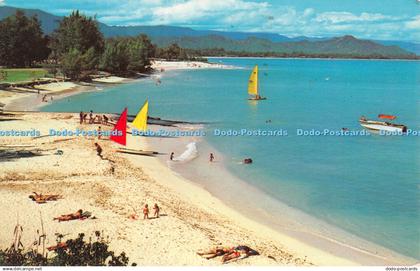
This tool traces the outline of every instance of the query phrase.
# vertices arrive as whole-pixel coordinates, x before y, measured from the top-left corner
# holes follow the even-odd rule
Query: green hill
[[[409,59],[418,58],[415,54],[396,46],[396,44],[409,48],[417,49],[418,43],[403,43],[395,41],[381,42],[377,41],[361,40],[351,36],[346,36],[329,39],[325,38],[319,39],[304,37],[292,38],[272,33],[259,33],[229,32],[206,30],[195,30],[190,28],[173,26],[109,26],[99,22],[99,28],[105,37],[126,36],[135,36],[143,33],[151,37],[152,41],[160,46],[167,46],[172,43],[176,43],[185,48],[207,55],[236,55],[243,56],[248,55],[271,56],[327,57],[372,58],[396,58]],[[44,33],[51,34],[57,27],[62,17],[53,15],[38,9],[20,9],[30,16],[37,15],[41,22]],[[0,9],[0,19],[14,14],[18,8],[3,5]]]
[[[381,58],[395,58],[412,59],[417,57],[414,53],[410,53],[396,46],[386,46],[367,40],[361,40],[351,36],[346,36],[334,38],[326,40],[316,41],[280,42],[273,42],[269,40],[251,37],[244,40],[233,40],[221,36],[211,35],[210,36],[196,37],[152,37],[152,41],[159,46],[167,46],[172,43],[176,43],[180,46],[184,48],[202,51],[211,55],[213,51],[219,53],[223,50],[226,55],[245,55],[256,56],[254,55],[289,56],[328,57]]]

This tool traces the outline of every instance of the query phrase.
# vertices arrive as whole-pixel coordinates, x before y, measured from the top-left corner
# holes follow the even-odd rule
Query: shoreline
[[[382,58],[384,59],[378,58],[379,59],[371,58],[373,59],[367,58],[320,58],[312,57],[314,58],[308,57],[257,57],[259,56],[252,57],[244,56],[246,57],[232,56],[222,56],[218,57],[212,56],[207,56],[204,58],[211,59],[225,58],[228,59],[282,59],[303,60],[316,60],[337,61],[346,61],[344,60],[353,61],[359,61],[357,60],[364,61],[420,61],[420,59],[390,59]]]
[[[39,111],[40,108],[48,104],[54,100],[58,100],[85,92],[92,91],[100,91],[106,86],[111,86],[115,84],[131,82],[133,79],[118,77],[111,77],[108,81],[106,77],[102,79],[94,79],[92,83],[74,82],[50,83],[36,86],[34,89],[24,88],[1,90],[0,88],[0,102],[2,102],[6,105],[2,108],[6,111],[24,111],[28,112],[33,111]],[[47,97],[45,103],[43,100],[44,95]]]
[[[204,139],[186,137],[171,139],[171,143],[165,143],[158,139],[146,138],[147,144],[154,148],[161,147],[167,152],[174,150],[180,154],[188,143],[195,142],[198,146],[198,152],[202,154],[213,152],[216,158],[216,163],[209,164],[206,156],[185,162],[170,162],[167,157],[158,158],[162,166],[168,168],[191,184],[205,190],[220,200],[229,208],[250,220],[293,240],[287,247],[294,247],[294,242],[301,242],[311,248],[319,249],[325,252],[329,251],[334,257],[342,258],[360,265],[388,265],[409,264],[416,262],[416,260],[347,232],[339,228],[285,204],[267,194],[258,188],[237,177],[226,168],[224,155],[218,151],[208,142]],[[260,204],[250,207],[250,202],[265,202],[265,206]],[[334,233],[325,234],[332,229]],[[254,214],[253,219],[248,216]],[[224,180],[222,185],[219,181]]]
[[[230,264],[235,265],[294,265],[303,266],[312,265],[301,250],[293,251],[279,242],[276,236],[256,223],[238,215],[209,193],[186,181],[161,165],[157,158],[118,153],[114,151],[118,145],[104,138],[100,140],[90,137],[78,137],[60,141],[53,137],[4,137],[2,148],[13,150],[17,148],[39,152],[41,154],[33,157],[17,157],[3,162],[0,177],[0,207],[4,215],[3,227],[0,231],[0,247],[3,249],[10,245],[14,226],[18,223],[24,228],[22,243],[27,249],[33,242],[36,231],[40,227],[39,218],[42,217],[47,235],[47,246],[55,244],[54,234],[59,233],[64,234],[66,239],[76,237],[78,233],[82,232],[91,237],[95,231],[101,231],[109,237],[111,249],[118,253],[125,251],[132,262],[142,265],[192,265],[196,266],[221,265],[220,259],[206,260],[195,253],[219,245],[227,246],[248,245],[256,249],[261,254]],[[39,113],[18,114],[18,119],[0,123],[0,129],[24,130],[34,125],[45,135],[50,127],[59,127],[69,129],[83,128],[97,129],[98,125],[80,125],[76,113]],[[51,219],[63,213],[73,212],[79,208],[91,212],[96,219],[91,219],[58,223]],[[146,220],[129,218],[133,212],[140,215],[142,207],[146,202],[150,205],[156,202],[161,206],[161,218]],[[64,198],[57,201],[44,204],[37,204],[27,198],[33,191],[45,194],[60,194]],[[353,264],[318,251],[316,259],[320,264]],[[144,141],[129,134],[127,148],[148,149]],[[93,144],[96,140],[103,148],[104,160],[97,156]],[[56,155],[55,150],[61,150],[62,154]]]
[[[52,96],[55,99],[60,99],[79,94],[85,91],[99,91],[103,88],[112,86],[116,84],[122,84],[131,82],[135,80],[141,80],[150,77],[155,77],[159,78],[165,71],[184,70],[209,69],[236,69],[237,67],[215,63],[208,63],[196,61],[166,61],[156,60],[152,62],[152,67],[155,71],[154,73],[148,74],[144,77],[134,78],[129,78],[114,76],[105,76],[92,79],[92,83],[72,82],[50,83],[38,85],[33,89],[26,88],[10,89],[6,90],[0,89],[0,103],[5,104],[3,109],[6,111],[37,111],[42,107],[48,104],[42,101],[42,96],[47,94],[49,100]],[[40,93],[36,93],[39,89]]]
[[[264,243],[268,240],[273,240],[274,244],[279,246],[287,251],[296,259],[301,259],[301,264],[305,265],[306,260],[311,263],[318,265],[358,265],[359,263],[353,259],[348,259],[334,255],[331,251],[326,251],[318,247],[309,245],[283,233],[277,231],[262,223],[256,221],[233,208],[204,188],[195,182],[183,177],[178,173],[170,168],[162,162],[162,158],[136,157],[128,155],[120,155],[125,159],[129,160],[131,164],[145,173],[149,177],[153,179],[163,187],[171,189],[197,207],[206,211],[214,211],[226,218],[233,220],[234,227],[241,227],[246,225],[245,233],[254,235],[258,238],[264,239]],[[146,138],[145,142],[139,143],[143,137],[135,137],[129,136],[128,141],[128,146],[135,148],[149,149],[154,146],[149,142],[150,138]],[[83,90],[73,90],[66,94],[69,95],[74,95],[79,93]],[[176,143],[178,147],[184,147],[183,144]],[[63,95],[61,98],[65,97],[66,93],[60,93]],[[54,115],[61,115],[58,113],[51,113]],[[180,70],[189,68],[177,68]],[[57,99],[61,96],[57,93]],[[13,108],[13,102],[9,105]],[[250,258],[252,262],[255,258]],[[390,264],[396,264],[391,261]],[[130,255],[130,251],[126,252]],[[44,105],[41,101],[41,106]],[[302,258],[306,259],[303,262]],[[263,265],[268,264],[264,262]],[[27,99],[27,97],[22,98]]]

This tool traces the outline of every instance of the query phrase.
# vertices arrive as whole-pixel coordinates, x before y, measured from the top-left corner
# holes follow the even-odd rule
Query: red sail
[[[397,118],[396,116],[391,115],[379,114],[378,117],[382,119],[388,119],[393,120]]]
[[[110,136],[110,140],[125,146],[126,144],[126,139],[127,119],[127,108],[125,108],[117,122],[112,131],[113,133],[117,133],[117,135],[112,135]]]

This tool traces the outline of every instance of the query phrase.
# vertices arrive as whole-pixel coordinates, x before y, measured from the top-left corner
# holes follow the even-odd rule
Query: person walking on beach
[[[84,115],[83,111],[81,111],[79,115],[80,119],[80,124],[82,124],[83,123]]]
[[[174,153],[173,151],[170,155],[170,160],[172,161],[174,157]]]
[[[101,125],[100,127],[99,125],[98,129],[97,133],[98,131],[98,138],[100,141],[102,134]]]
[[[155,203],[153,208],[154,212],[154,216],[155,218],[159,218],[160,207],[156,204],[158,203]]]
[[[148,204],[145,204],[144,208],[143,209],[144,219],[149,219],[149,211]]]
[[[212,153],[210,153],[210,156],[209,161],[212,162],[214,161],[214,154]]]
[[[103,158],[102,153],[103,149],[101,147],[98,143],[94,143],[94,144],[96,148],[97,154],[102,160]]]
[[[86,112],[83,117],[83,121],[85,125],[86,123],[86,122],[88,114]]]

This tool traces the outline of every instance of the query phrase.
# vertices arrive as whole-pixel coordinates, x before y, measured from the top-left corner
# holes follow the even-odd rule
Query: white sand
[[[236,67],[220,64],[210,63],[195,61],[166,61],[156,60],[152,62],[152,68],[158,71],[182,70],[191,69],[231,69]]]
[[[44,90],[48,91],[48,93],[62,92],[63,91],[72,89],[81,86],[73,82],[55,82],[57,83],[53,83],[38,85],[36,85],[35,88],[40,90]],[[46,92],[41,92],[44,93]]]
[[[91,236],[96,229],[110,236],[110,246],[118,253],[125,251],[132,262],[143,265],[220,265],[220,259],[206,260],[196,255],[197,251],[210,248],[216,245],[247,245],[257,250],[262,254],[231,264],[250,265],[353,265],[358,263],[353,261],[337,257],[328,252],[312,247],[285,235],[272,230],[238,213],[204,190],[175,174],[156,158],[116,153],[117,144],[105,139],[99,141],[104,150],[104,157],[110,160],[101,160],[96,154],[93,144],[97,139],[84,137],[78,137],[72,140],[57,142],[58,137],[45,137],[34,139],[23,137],[2,138],[2,145],[31,145],[26,150],[41,150],[42,156],[0,162],[0,209],[3,214],[2,226],[0,230],[0,247],[4,248],[10,245],[14,226],[18,221],[24,227],[22,243],[27,247],[34,241],[36,229],[40,229],[40,214],[43,218],[47,234],[47,243],[52,246],[55,242],[55,233],[67,234],[66,238],[76,237],[81,231]],[[44,134],[51,128],[60,129],[74,129],[78,127],[87,130],[97,129],[97,125],[79,125],[77,114],[33,113],[18,116],[24,120],[0,122],[0,130],[37,128]],[[150,207],[155,203],[160,204],[162,217],[158,219],[132,221],[127,217],[136,210],[140,215],[142,206],[147,202]],[[84,221],[56,222],[51,219],[58,215],[74,212],[79,208],[92,212],[97,219],[89,219]],[[31,201],[28,196],[32,191],[63,194],[64,199],[55,202],[39,205]],[[128,148],[148,150],[145,138],[128,136]],[[54,155],[58,149],[63,151],[63,155]]]
[[[108,77],[104,77],[96,78],[92,80],[93,82],[104,83],[121,83],[128,80],[129,79],[121,77],[115,76],[106,76]]]

